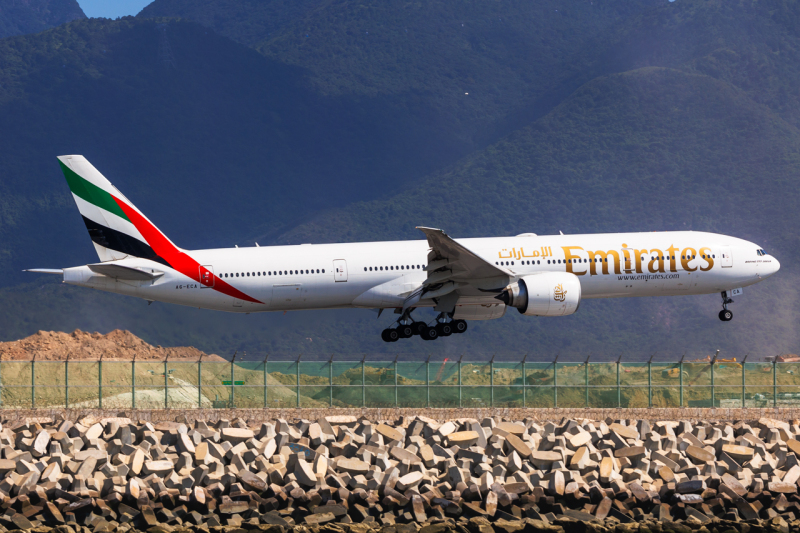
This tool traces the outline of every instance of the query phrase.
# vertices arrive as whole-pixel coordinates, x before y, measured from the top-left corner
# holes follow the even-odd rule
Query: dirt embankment
[[[0,343],[0,361],[25,360],[49,361],[72,360],[99,360],[102,355],[103,360],[153,360],[198,361],[202,355],[203,361],[225,361],[220,356],[207,354],[193,347],[170,347],[152,346],[127,330],[115,330],[105,335],[96,332],[92,333],[76,330],[72,333],[39,331],[35,334],[20,340]]]

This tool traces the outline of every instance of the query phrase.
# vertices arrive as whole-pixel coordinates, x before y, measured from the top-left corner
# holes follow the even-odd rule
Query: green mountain
[[[42,329],[129,329],[154,344],[193,344],[207,351],[325,355],[330,353],[435,354],[445,356],[530,353],[530,358],[641,357],[658,351],[660,358],[707,353],[718,348],[731,355],[768,355],[797,349],[797,224],[800,106],[796,89],[800,70],[800,4],[773,0],[681,0],[677,2],[472,2],[421,4],[323,1],[316,3],[157,0],[135,19],[77,21],[43,33],[0,41],[0,235],[0,302],[0,338],[11,339]],[[690,229],[731,234],[760,243],[782,261],[781,273],[737,298],[734,323],[718,321],[719,296],[586,301],[576,315],[557,320],[523,317],[512,311],[502,320],[471,324],[469,334],[428,344],[419,339],[390,345],[381,342],[377,333],[393,319],[366,311],[238,316],[153,304],[20,276],[21,267],[84,264],[95,256],[52,156],[66,152],[83,153],[182,247],[410,238],[421,238],[414,225],[437,225],[456,237],[535,233],[572,233]],[[199,21],[151,19],[148,13]]]
[[[344,0],[320,0],[297,2],[288,10],[281,1],[206,0],[198,3],[179,0],[156,0],[138,15],[179,17],[197,21],[280,62],[300,67],[313,87],[323,94],[356,97],[367,101],[379,97],[411,117],[435,115],[437,130],[454,133],[456,141],[470,151],[479,149],[547,111],[583,83],[595,76],[591,61],[597,54],[598,44],[617,23],[656,5],[653,1],[637,2],[610,0],[564,4],[557,0],[530,2],[525,0],[410,3],[376,0],[354,3]]]
[[[10,36],[37,33],[70,21],[86,17],[76,0],[3,0],[0,4],[0,39]]]
[[[326,0],[156,0],[144,8],[137,16],[141,18],[158,18],[163,17],[180,18],[197,22],[212,29],[216,32],[247,46],[253,46],[262,41],[291,21],[303,17],[309,12],[326,4]]]

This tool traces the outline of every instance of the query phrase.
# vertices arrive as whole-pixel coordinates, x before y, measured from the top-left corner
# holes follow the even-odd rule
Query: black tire
[[[426,340],[434,340],[438,338],[439,334],[436,328],[437,327],[428,327],[422,337]]]
[[[724,309],[720,311],[719,316],[720,320],[723,321],[730,321],[732,318],[732,311]]]
[[[453,331],[452,324],[448,323],[441,322],[436,325],[436,329],[440,337],[445,337],[451,335]]]
[[[417,321],[411,324],[412,330],[413,328],[414,335],[422,335],[424,331],[428,330],[427,329],[427,325],[425,322]]]
[[[453,333],[460,334],[466,332],[468,326],[466,321],[458,319],[453,321],[452,324]]]
[[[391,331],[387,328],[388,329],[384,329],[381,333],[381,337],[384,342],[392,342],[389,336],[389,331]]]
[[[400,338],[409,338],[413,336],[414,332],[413,327],[410,325],[400,325],[397,329],[399,333]]]
[[[399,331],[396,329],[391,328],[386,331],[388,331],[387,335],[390,340],[389,342],[396,342],[400,337]]]

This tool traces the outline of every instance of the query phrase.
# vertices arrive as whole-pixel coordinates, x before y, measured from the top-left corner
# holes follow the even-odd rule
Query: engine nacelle
[[[542,272],[542,273],[521,277],[519,281],[508,286],[497,298],[509,306],[516,307],[520,313],[530,316],[563,316],[575,313],[579,307],[581,299],[581,285],[578,277],[573,274],[564,272]]]

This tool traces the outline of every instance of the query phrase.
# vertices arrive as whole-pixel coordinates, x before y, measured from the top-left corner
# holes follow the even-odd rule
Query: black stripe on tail
[[[162,264],[166,266],[171,267],[167,261],[156,254],[150,246],[143,242],[126,234],[108,227],[99,224],[84,216],[83,219],[89,233],[90,237],[94,243],[109,249],[128,255],[154,261]]]

